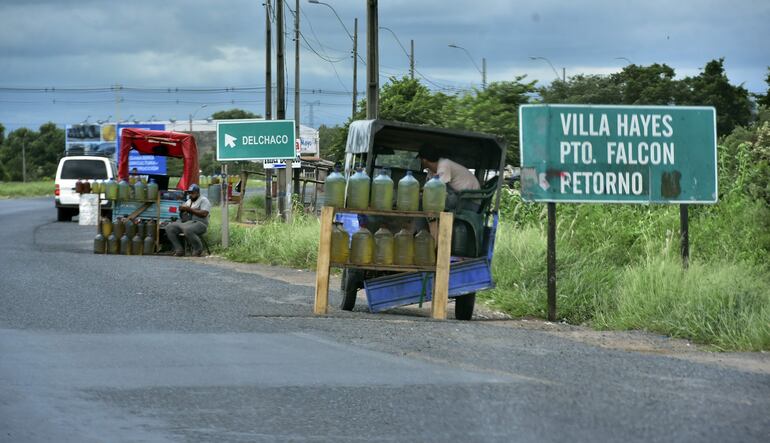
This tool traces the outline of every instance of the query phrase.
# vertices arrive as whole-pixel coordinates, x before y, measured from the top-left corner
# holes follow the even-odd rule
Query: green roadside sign
[[[295,159],[295,122],[291,120],[233,120],[217,122],[217,161],[253,160],[276,159]]]
[[[575,105],[522,105],[519,110],[522,196],[524,200],[545,202],[668,203],[676,204],[713,203],[717,202],[716,112],[713,107]]]

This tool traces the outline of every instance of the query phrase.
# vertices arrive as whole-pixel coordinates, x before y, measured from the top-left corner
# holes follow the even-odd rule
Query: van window
[[[107,179],[108,177],[107,170],[104,162],[100,161],[71,159],[64,162],[61,173],[61,179]]]

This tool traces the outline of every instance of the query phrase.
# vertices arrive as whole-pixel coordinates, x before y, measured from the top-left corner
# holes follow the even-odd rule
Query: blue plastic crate
[[[412,273],[403,273],[374,278],[364,281],[368,305],[371,312],[377,312],[396,307],[419,303],[422,294],[424,302],[432,299],[434,272],[414,272]],[[449,294],[450,298],[494,287],[489,262],[486,257],[468,260],[451,264],[449,279]]]

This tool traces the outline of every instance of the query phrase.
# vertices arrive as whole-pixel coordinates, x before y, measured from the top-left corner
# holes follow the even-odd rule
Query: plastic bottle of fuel
[[[157,183],[154,179],[150,179],[148,184],[147,185],[147,194],[146,196],[147,200],[156,200],[158,196],[159,189],[159,185]]]
[[[370,179],[360,164],[359,164],[354,174],[348,179],[348,194],[347,205],[346,207],[354,209],[367,209],[369,205],[370,185]]]
[[[120,250],[118,237],[116,236],[114,232],[108,236],[107,241],[107,253],[110,254],[119,254]]]
[[[134,196],[136,200],[143,201],[147,199],[147,190],[146,186],[141,180],[137,180],[133,187],[134,189]]]
[[[350,261],[355,264],[365,265],[373,263],[374,247],[374,242],[373,237],[370,231],[364,227],[361,227],[357,232],[353,234],[350,255]]]
[[[136,235],[136,227],[132,220],[125,218],[124,221],[124,234],[126,234],[129,238],[129,239],[133,238],[134,235]]]
[[[105,238],[105,239],[109,237],[113,230],[113,226],[111,221],[110,219],[106,217],[102,217],[100,221],[100,229],[102,234]]]
[[[132,242],[132,255],[143,255],[143,246],[144,242],[142,238],[138,235],[137,235],[133,237]]]
[[[116,200],[118,196],[118,186],[116,182],[111,178],[107,181],[106,186],[106,198],[110,200]]]
[[[131,240],[125,232],[122,237],[121,235],[120,242],[120,250],[121,254],[126,255],[132,255],[132,245]]]
[[[113,232],[118,239],[118,241],[123,234],[124,232],[124,221],[122,218],[118,218],[113,221]]]
[[[394,237],[394,260],[396,265],[414,265],[415,247],[413,234],[403,227]]]
[[[349,256],[349,246],[350,238],[347,232],[343,228],[342,223],[334,223],[331,235],[331,261],[335,263],[347,263]]]
[[[145,238],[149,237],[154,239],[156,235],[156,224],[155,220],[151,219],[147,221],[145,228]]]
[[[372,205],[373,209],[385,211],[391,211],[393,208],[393,198],[394,184],[392,180],[385,170],[383,169],[374,179],[372,183]]]
[[[339,167],[335,165],[334,169],[326,178],[324,182],[324,205],[340,208],[344,208],[345,194],[345,184],[346,184],[344,176],[339,172]]]
[[[383,226],[374,234],[375,250],[374,262],[377,264],[388,265],[392,265],[394,262],[394,236],[388,229]]]
[[[419,208],[419,182],[413,176],[412,171],[406,171],[406,175],[398,182],[397,193],[397,209],[400,211],[417,211]]]
[[[153,237],[148,236],[144,238],[143,243],[143,254],[146,255],[154,254],[155,245],[155,241]]]
[[[425,185],[423,189],[423,211],[430,212],[439,212],[444,210],[446,197],[446,186],[440,179],[440,175],[434,175]]]
[[[436,264],[436,260],[435,241],[430,233],[427,230],[423,229],[416,234],[414,242],[415,246],[415,264],[421,266],[432,266]]]
[[[118,199],[121,200],[126,201],[124,200],[129,200],[130,196],[130,186],[128,182],[124,180],[121,180],[117,185],[118,195]]]
[[[93,250],[95,254],[104,254],[106,251],[106,241],[104,236],[100,233],[94,238],[94,250]]]

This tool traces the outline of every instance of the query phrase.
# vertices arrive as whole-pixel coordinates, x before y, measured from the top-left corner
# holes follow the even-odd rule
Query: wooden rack
[[[328,313],[329,270],[331,266],[382,271],[407,272],[435,272],[434,292],[432,296],[431,311],[431,317],[435,319],[446,319],[449,283],[450,260],[453,214],[448,212],[428,212],[361,210],[344,208],[323,207],[321,214],[321,229],[317,265],[314,307],[314,315],[324,315]],[[336,212],[395,217],[428,218],[438,219],[438,232],[436,266],[417,266],[383,265],[374,264],[368,265],[359,265],[348,263],[331,263],[331,233],[334,216]]]

